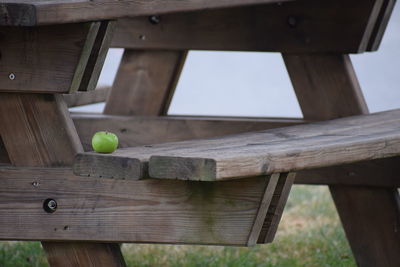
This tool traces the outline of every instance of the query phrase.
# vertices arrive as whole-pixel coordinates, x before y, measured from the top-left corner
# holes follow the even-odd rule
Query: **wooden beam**
[[[400,157],[394,157],[392,158],[380,159],[337,166],[306,170],[303,170],[296,173],[296,178],[295,183],[298,184],[323,185],[352,185],[367,186],[390,187],[400,187],[400,181],[399,177],[400,169]]]
[[[359,161],[393,157],[400,154],[400,110],[395,110],[375,114],[338,119],[322,123],[316,123],[235,135],[227,137],[223,137],[120,149],[111,154],[102,154],[91,152],[78,154],[74,166],[77,175],[125,179],[139,179],[146,178],[146,170],[148,165],[150,177],[155,178],[202,180],[210,181],[270,174],[277,172],[285,172],[351,163]]]
[[[269,207],[265,200],[265,192],[280,195],[279,191],[274,190],[279,175],[272,179],[264,177],[215,183],[165,180],[120,181],[73,176],[71,169],[64,168],[9,168],[1,167],[0,174],[2,185],[0,189],[1,202],[0,209],[0,240],[23,240],[121,242],[158,243],[235,245],[245,246],[254,245],[257,238],[248,239],[251,235],[257,237],[261,228],[253,227],[256,218],[263,221]],[[54,213],[47,213],[43,208],[43,201],[50,198],[57,202],[58,208]]]
[[[0,72],[0,92],[22,92],[61,93],[72,92],[83,86],[82,83],[87,84],[83,79],[93,72],[93,66],[89,64],[95,43],[96,38],[99,34],[100,23],[88,23],[84,24],[71,24],[59,26],[27,27],[0,27],[0,45],[1,49]]]
[[[94,90],[90,91],[83,92],[79,91],[72,94],[64,94],[63,97],[68,107],[74,107],[104,102],[106,101],[111,89],[110,87],[102,87]]]
[[[175,86],[186,57],[186,51],[145,51],[125,50],[112,90],[105,107],[104,113],[115,115],[161,115],[166,114],[169,103],[175,88]]]
[[[85,0],[80,1],[60,0],[55,1],[29,0],[11,0],[0,4],[0,25],[25,26],[33,26],[47,24],[57,24],[72,23],[84,21],[91,21],[108,20],[123,17],[128,17],[144,15],[163,14],[167,13],[227,7],[241,6],[259,4],[266,4],[284,2],[288,0],[215,0],[211,1],[207,0],[186,0],[182,1],[170,0],[139,1],[133,0],[119,0],[121,1],[97,0],[93,5],[93,1]]]
[[[265,51],[298,53],[313,52],[330,52],[357,53],[366,51],[366,45],[370,40],[372,28],[382,26],[380,31],[384,31],[386,25],[377,25],[377,17],[382,8],[383,0],[348,0],[309,0],[301,1],[284,2],[277,5],[267,5],[220,9],[181,13],[167,14],[155,17],[144,17],[126,18],[118,20],[112,46],[117,47],[137,49],[183,49],[216,50]]]
[[[16,94],[2,93],[0,97],[0,132],[11,163],[15,166],[71,166],[75,153],[83,151],[73,124],[61,95],[38,94]],[[57,242],[59,243],[42,243],[49,258],[49,263],[53,266],[66,266],[62,264],[72,263],[76,266],[89,266],[101,259],[110,266],[124,266],[124,261],[122,257],[116,257],[118,254],[113,245],[101,244],[95,246],[83,243],[79,244]],[[43,211],[43,200],[47,199],[37,196],[36,184],[32,179],[36,179],[41,176],[31,175],[26,189],[31,190],[36,199],[36,212],[40,211],[43,216],[48,217],[48,213]],[[18,220],[18,215],[6,212],[12,207],[12,201],[5,201],[9,203],[1,206],[5,209],[0,212],[0,221],[6,225],[11,222],[10,226],[19,223],[8,220]],[[49,226],[45,218],[41,223],[36,224],[31,230],[40,232],[45,227],[49,234],[54,231],[54,227]],[[21,202],[21,208],[32,214],[29,198]],[[1,181],[10,184],[18,184],[17,179],[11,179],[6,182],[7,176],[1,175]],[[52,176],[52,181],[63,184],[63,179],[59,176]],[[1,199],[6,195],[9,188],[4,186]],[[32,218],[28,216],[24,220],[28,223],[34,225]],[[24,199],[24,195],[20,193],[20,200]],[[78,248],[80,257],[76,258]],[[56,187],[51,190],[56,193]],[[19,184],[20,189],[25,186]],[[7,219],[6,213],[11,216]],[[72,249],[65,250],[66,246]],[[58,184],[59,188],[64,186]]]
[[[399,210],[398,193],[396,188],[370,188],[363,186],[345,186],[331,186],[330,190],[335,203],[346,234],[358,265],[363,267],[376,266],[395,266],[400,265],[400,257],[398,253],[400,249],[399,222]],[[305,118],[310,119],[329,119],[352,115],[369,113],[355,74],[348,56],[339,54],[291,55],[287,54],[283,57]],[[380,173],[364,173],[364,180],[386,180],[383,176],[390,173],[390,169]],[[338,172],[342,176],[335,179],[345,181],[348,177],[345,172]]]
[[[90,55],[87,62],[87,65],[84,71],[81,83],[78,90],[81,91],[89,91],[94,90],[97,85],[98,80],[105,61],[106,56],[111,43],[112,38],[115,27],[115,22],[111,21],[102,21],[99,26],[98,32],[94,41],[93,47],[90,51]]]
[[[266,215],[257,243],[268,243],[272,242],[274,238],[278,228],[278,226],[282,216],[284,208],[288,199],[291,187],[295,179],[296,173],[285,173],[280,176],[277,186],[277,191],[282,193],[279,195],[275,193],[271,201],[270,207]]]
[[[119,139],[120,148],[145,145],[168,142],[179,141],[220,136],[238,133],[268,129],[301,124],[307,122],[301,119],[288,119],[272,118],[268,119],[248,118],[229,118],[207,117],[171,116],[156,117],[154,116],[120,116],[96,114],[72,113],[71,115],[85,151],[92,151],[91,140],[94,133],[98,131],[109,131],[117,134]],[[78,99],[85,99],[86,95],[92,96],[92,93],[84,93],[83,97]]]
[[[379,14],[379,16],[373,30],[367,49],[370,51],[377,51],[380,45],[387,26],[393,10],[396,0],[385,0]]]

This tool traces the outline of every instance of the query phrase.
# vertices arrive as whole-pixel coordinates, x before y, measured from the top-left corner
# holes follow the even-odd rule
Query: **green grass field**
[[[225,266],[229,267],[256,266],[280,266],[284,267],[297,266],[338,266],[342,267],[355,266],[354,260],[347,242],[327,187],[294,186],[291,193],[275,240],[272,244],[260,245],[250,248],[197,246],[147,245],[123,244],[123,253],[129,266]],[[39,242],[0,242],[0,267],[28,266],[48,266]]]

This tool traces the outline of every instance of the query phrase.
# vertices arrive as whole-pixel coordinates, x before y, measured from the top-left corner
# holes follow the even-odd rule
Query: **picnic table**
[[[50,266],[125,266],[119,242],[252,246],[273,241],[292,184],[328,185],[358,266],[400,266],[399,197],[400,114],[398,110],[375,114],[369,114],[348,53],[372,52],[378,49],[394,5],[394,0],[176,0],[91,0],[3,0],[0,4],[0,182],[0,240],[41,240]],[[304,117],[300,119],[166,116],[188,50],[204,50],[281,52]],[[95,88],[109,47],[125,48],[114,84],[111,88]],[[120,149],[111,154],[91,153],[91,135],[100,130],[116,132],[120,139]],[[103,114],[69,113],[68,107],[107,101]]]

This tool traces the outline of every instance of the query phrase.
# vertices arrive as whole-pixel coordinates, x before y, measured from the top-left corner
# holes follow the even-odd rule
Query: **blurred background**
[[[170,115],[201,115],[248,116],[261,117],[269,116],[278,117],[303,117],[300,109],[282,59],[280,53],[231,52],[209,51],[191,51],[188,56],[169,111]],[[392,16],[378,52],[360,54],[351,56],[355,70],[371,113],[400,107],[400,5],[396,5],[394,9]],[[123,51],[123,49],[110,49],[99,82],[99,86],[112,85]],[[95,112],[102,112],[104,104],[96,104],[89,106],[76,108],[72,110]]]

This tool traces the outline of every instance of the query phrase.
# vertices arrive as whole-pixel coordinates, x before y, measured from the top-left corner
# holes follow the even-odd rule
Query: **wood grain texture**
[[[315,0],[284,2],[277,5],[262,5],[191,12],[167,14],[159,16],[159,23],[153,23],[148,16],[122,19],[118,21],[112,46],[117,47],[139,49],[183,49],[216,50],[263,51],[272,51],[298,53],[313,52],[327,52],[358,53],[366,50],[365,44],[370,41],[371,30],[377,23],[377,17],[383,1],[369,0],[327,0],[323,1]],[[382,25],[383,32],[386,25]]]
[[[156,180],[128,181],[90,178],[73,176],[71,170],[63,168],[41,169],[4,168],[0,169],[0,178],[2,182],[0,210],[0,239],[11,240],[49,240],[59,241],[74,240],[104,242],[125,242],[197,244],[252,245],[247,242],[259,209],[260,204],[269,181],[269,177],[258,177],[250,179],[211,183],[187,181]],[[59,208],[52,215],[43,211],[43,201],[48,198],[56,199]],[[37,186],[32,185],[35,181]]]
[[[265,218],[257,243],[268,243],[272,242],[276,234],[278,227],[280,221],[283,213],[284,208],[288,199],[291,187],[295,179],[296,173],[285,173],[280,175],[276,190],[280,194],[274,194],[268,211]]]
[[[71,115],[85,151],[92,151],[91,138],[95,132],[104,130],[118,134],[119,140],[119,148],[123,148],[135,146],[148,145],[159,143],[179,141],[220,136],[231,134],[268,129],[301,124],[307,122],[300,119],[290,119],[272,118],[268,119],[246,118],[190,117],[186,116],[164,116],[160,117],[152,116],[122,116],[80,113],[71,113]],[[74,95],[67,95],[68,100],[72,98],[85,103],[90,102],[92,97],[98,96],[97,92],[94,96],[90,93],[85,93],[79,98],[80,94]],[[66,103],[73,103],[72,99]],[[105,94],[99,90],[100,95]]]
[[[296,94],[303,113],[304,118],[311,120],[323,120],[368,113],[368,109],[364,99],[352,65],[348,55],[332,54],[284,54],[283,57],[285,63]]]
[[[26,27],[0,27],[0,91],[29,92],[65,93],[79,87],[82,80],[82,75],[87,66],[88,61],[98,29],[99,23],[88,23],[84,24],[71,24],[60,26]]]
[[[0,97],[0,133],[12,164],[16,166],[70,166],[75,154],[83,150],[72,121],[69,116],[68,110],[61,95],[37,94],[18,94],[2,93]],[[68,263],[75,263],[75,266],[100,266],[96,263],[100,259],[112,266],[124,266],[124,261],[122,257],[116,258],[119,252],[113,245],[105,244],[92,245],[83,243],[78,244],[58,242],[60,243],[43,243],[51,266],[63,266]],[[0,211],[0,219],[5,225],[16,226],[19,222],[10,222],[10,220],[19,220],[19,215],[9,213],[11,202],[3,206],[4,202],[1,203],[5,210]],[[43,221],[30,229],[35,232],[48,226],[47,221]],[[18,193],[22,200],[25,196],[27,200],[22,206],[29,210],[31,197],[26,195]],[[12,178],[6,182],[7,176],[0,175],[1,181],[10,184],[18,184],[17,180]],[[63,182],[62,177],[52,176],[51,180],[58,182],[61,188]],[[44,198],[36,195],[36,204],[43,203]],[[34,187],[31,180],[25,185],[20,183],[21,189],[25,186]],[[1,195],[7,195],[9,191],[6,185]],[[30,224],[33,220],[28,214],[25,221]],[[36,179],[41,176],[32,175],[28,180]],[[42,215],[48,215],[40,205]],[[8,219],[6,214],[11,215]]]
[[[400,248],[400,240],[398,234],[398,225],[399,203],[392,200],[398,198],[398,193],[394,188],[388,189],[370,188],[363,186],[331,186],[330,190],[355,258],[358,265],[363,267],[382,266],[400,266],[400,258],[398,252]],[[364,114],[369,112],[350,61],[347,55],[317,55],[284,55],[285,62],[305,118],[310,119],[329,119],[357,114]],[[392,169],[388,169],[381,173],[374,172],[364,173],[364,180],[381,180],[383,175],[387,175]],[[345,180],[349,176],[344,172],[339,172],[336,180]]]
[[[83,74],[82,80],[79,87],[78,91],[89,91],[94,90],[97,85],[98,80],[110,45],[115,27],[115,22],[111,21],[102,21],[99,26],[97,34],[93,44],[92,49],[90,49],[90,55],[87,61],[86,67]]]
[[[105,102],[112,88],[108,87],[99,87],[101,88],[96,88],[95,90],[83,92],[79,91],[72,94],[63,94],[64,101],[65,101],[68,107],[74,107],[92,104],[103,102]]]
[[[400,262],[400,258],[397,250],[400,244],[400,234],[398,230],[400,226],[399,209],[399,194],[396,188],[380,188],[341,186],[329,186],[348,239],[357,263],[360,266],[398,266]]]
[[[163,14],[167,13],[216,8],[261,4],[280,3],[288,0],[195,0],[186,0],[182,1],[176,0],[155,0],[149,1],[127,0],[116,1],[104,0],[89,1],[89,0],[78,1],[60,0],[53,1],[31,0],[10,0],[0,4],[0,25],[27,26],[33,26],[45,24],[53,24],[70,23],[84,21],[93,21],[114,19],[122,17],[128,17],[144,15]]]
[[[79,266],[105,266],[126,267],[120,248],[119,244],[113,243],[105,244],[107,243],[72,243],[59,243],[56,248],[52,243],[43,243],[43,247],[47,252],[49,265],[52,266],[62,267]],[[91,254],[91,258],[87,256]]]
[[[104,111],[105,114],[120,115],[159,115],[166,114],[176,83],[186,57],[186,52],[178,51],[145,51],[125,50],[111,93],[107,101]]]
[[[82,147],[67,109],[61,95],[53,95],[43,94],[39,95],[31,94],[22,94],[0,93],[0,133],[12,164],[18,166],[68,166],[72,164],[75,154],[82,151]]]
[[[155,178],[185,179],[194,180],[214,180],[253,176],[269,174],[276,172],[283,172],[322,167],[395,156],[400,154],[400,110],[392,111],[316,123],[235,135],[228,137],[223,137],[146,146],[120,149],[112,154],[82,153],[77,156],[74,166],[76,174],[93,176],[98,177],[100,173],[108,172],[112,173],[111,167],[123,174],[123,170],[133,168],[140,168],[134,173],[145,175],[148,161],[149,163],[149,176]],[[115,166],[108,165],[106,169],[96,163],[99,158],[108,158]],[[118,176],[127,179],[139,179],[144,177],[138,176],[126,177]],[[134,161],[135,166],[126,165],[127,159]],[[93,164],[90,164],[90,158],[93,158]],[[136,165],[141,160],[141,167]]]

